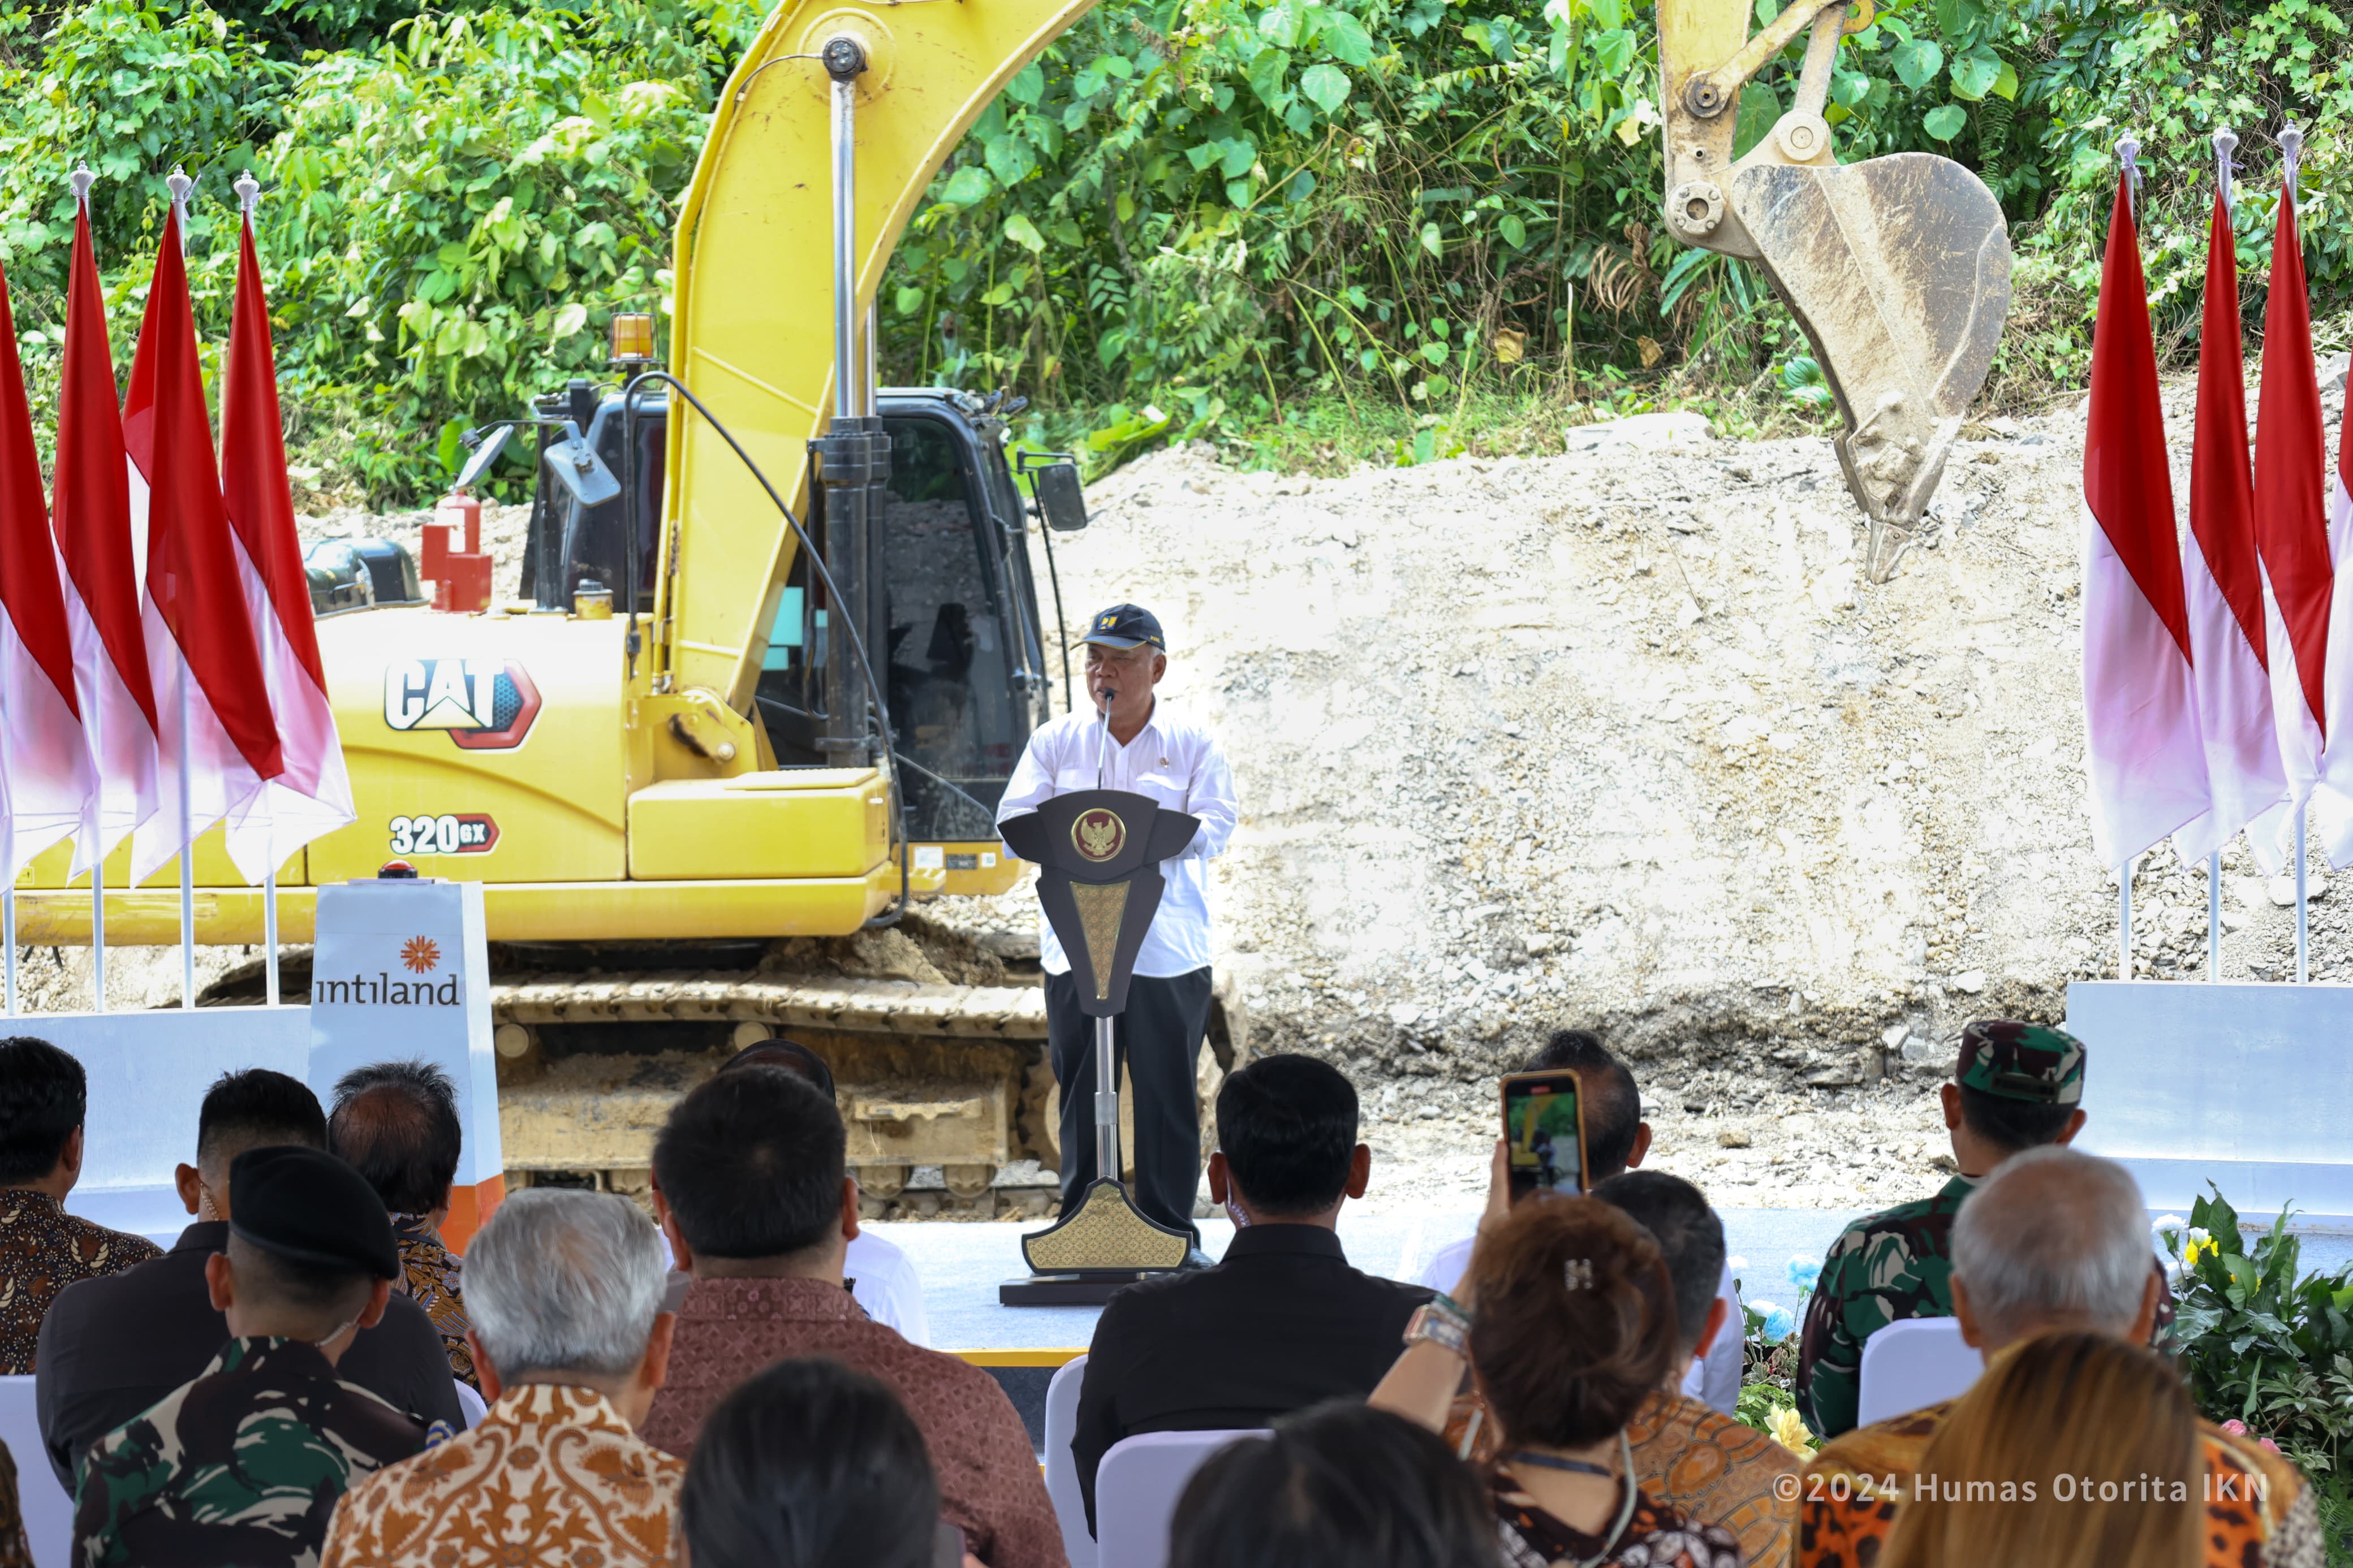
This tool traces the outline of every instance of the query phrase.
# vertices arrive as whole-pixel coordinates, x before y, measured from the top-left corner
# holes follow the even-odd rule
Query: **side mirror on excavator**
[[[469,491],[494,464],[503,450],[512,433],[513,425],[501,424],[468,433],[460,442],[472,447],[471,454],[461,468],[452,486],[454,491]]]
[[[543,461],[548,473],[583,510],[607,502],[621,493],[620,483],[593,448],[576,423],[567,420],[561,422],[562,437],[547,446]]]
[[[1023,452],[1017,455],[1018,470],[1029,479],[1039,512],[1049,528],[1056,531],[1076,531],[1087,528],[1089,521],[1075,457],[1068,453],[1040,454]]]

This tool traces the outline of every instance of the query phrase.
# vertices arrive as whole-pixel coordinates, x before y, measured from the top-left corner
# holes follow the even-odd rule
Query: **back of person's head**
[[[2085,1054],[2082,1042],[2062,1030],[2016,1020],[1981,1019],[1965,1026],[1955,1071],[1963,1123],[1975,1137],[2003,1156],[2058,1142],[2079,1110]]]
[[[1212,1456],[1191,1478],[1176,1510],[1171,1531],[1168,1568],[1495,1568],[1497,1550],[1494,1519],[1476,1480],[1441,1437],[1396,1415],[1351,1401],[1324,1405],[1279,1419],[1267,1437],[1240,1439]]]
[[[1317,1215],[1332,1209],[1345,1195],[1358,1133],[1358,1097],[1347,1079],[1330,1064],[1309,1056],[1284,1054],[1260,1058],[1229,1075],[1218,1093],[1215,1110],[1218,1142],[1237,1188],[1253,1211],[1265,1218]]]
[[[83,1067],[73,1056],[51,1043],[30,1036],[0,1039],[0,1184],[31,1183],[47,1176],[56,1169],[75,1130],[82,1125],[86,1112],[87,1081]]]
[[[654,1146],[653,1169],[661,1192],[687,1244],[698,1254],[727,1258],[766,1258],[803,1252],[839,1234],[845,1174],[846,1132],[834,1102],[806,1079],[780,1068],[749,1068],[717,1075],[685,1096],[672,1110]]]
[[[353,1069],[338,1080],[329,1126],[329,1148],[363,1173],[394,1215],[425,1215],[445,1205],[462,1154],[462,1130],[454,1086],[446,1071],[424,1060],[382,1062]]]
[[[1523,1069],[1529,1072],[1575,1070],[1579,1076],[1588,1169],[1596,1183],[1626,1170],[1642,1121],[1641,1097],[1631,1073],[1589,1030],[1567,1029],[1556,1031]]]
[[[1645,1229],[1660,1247],[1672,1284],[1679,1350],[1688,1354],[1696,1346],[1721,1286],[1726,1250],[1722,1223],[1698,1188],[1682,1178],[1662,1172],[1640,1170],[1624,1172],[1595,1185],[1592,1195],[1623,1211]]]
[[[297,1146],[268,1145],[245,1151],[232,1159],[229,1174],[232,1214],[225,1250],[234,1273],[237,1305],[250,1311],[267,1311],[279,1326],[269,1331],[315,1342],[330,1338],[361,1314],[376,1281],[396,1278],[400,1266],[388,1217],[381,1200],[359,1172],[329,1152]]]
[[[703,1420],[680,1496],[681,1529],[693,1568],[932,1568],[939,1529],[940,1494],[921,1431],[887,1384],[834,1361],[816,1358],[780,1360],[739,1385]]]
[[[250,1148],[290,1145],[323,1150],[327,1145],[327,1121],[316,1095],[301,1079],[264,1068],[224,1073],[208,1088],[200,1107],[197,1139],[197,1164],[216,1184],[235,1156]]]
[[[1990,1564],[2033,1564],[2035,1568],[2192,1568],[2203,1556],[2200,1529],[2204,1477],[2193,1407],[2179,1374],[2158,1353],[2101,1332],[2062,1332],[2033,1338],[2010,1356],[1997,1360],[1944,1418],[1915,1468],[1937,1485],[1903,1506],[1879,1563],[1882,1568],[1979,1568]]]
[[[1510,1441],[1561,1447],[1587,1447],[1617,1434],[1665,1378],[1682,1339],[1672,1287],[1659,1245],[1625,1213],[1594,1197],[1555,1197],[1523,1201],[1481,1242],[1472,1260],[1477,1306],[1470,1335],[1471,1360],[1489,1405]]]
[[[474,1237],[464,1262],[466,1308],[484,1351],[503,1382],[534,1373],[574,1372],[609,1377],[630,1372],[640,1364],[663,1298],[666,1270],[658,1232],[641,1209],[620,1195],[554,1188],[532,1188],[508,1197]]]
[[[787,1039],[767,1039],[744,1047],[716,1069],[723,1073],[757,1066],[776,1067],[798,1075],[812,1083],[830,1100],[836,1094],[835,1079],[826,1060],[810,1047]]]
[[[2129,1171],[2114,1162],[2056,1145],[2025,1151],[2003,1162],[1963,1201],[1953,1228],[1953,1267],[1975,1321],[1995,1347],[2052,1325],[2126,1333],[2137,1321],[2155,1263],[2141,1193]]]

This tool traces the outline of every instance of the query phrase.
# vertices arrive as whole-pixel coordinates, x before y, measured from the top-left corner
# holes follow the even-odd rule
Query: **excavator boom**
[[[1869,576],[1887,581],[1910,543],[1966,413],[1988,374],[2010,305],[2010,251],[2000,203],[1972,173],[1947,158],[1909,152],[1842,166],[1836,160],[1824,111],[1839,40],[1873,22],[1873,0],[1798,0],[1753,38],[1746,36],[1748,7],[1739,0],[1659,0],[1668,227],[1682,242],[1758,263],[1809,337],[1846,427],[1834,442],[1852,493],[1870,521]],[[1736,162],[1735,125],[1742,86],[1804,30],[1810,37],[1794,104],[1757,145]]]

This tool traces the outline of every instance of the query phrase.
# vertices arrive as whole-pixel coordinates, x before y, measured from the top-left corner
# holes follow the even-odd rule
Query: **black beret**
[[[373,1186],[349,1163],[325,1152],[297,1146],[271,1146],[248,1150],[236,1156],[230,1167],[230,1233],[252,1245],[288,1259],[327,1268],[344,1268],[389,1281],[400,1276],[400,1263],[386,1208]]]

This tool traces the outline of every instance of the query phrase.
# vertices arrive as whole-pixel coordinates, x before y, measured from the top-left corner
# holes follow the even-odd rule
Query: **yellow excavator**
[[[464,479],[477,477],[517,430],[539,448],[522,597],[460,613],[434,609],[400,541],[336,541],[311,552],[321,639],[359,815],[283,870],[281,936],[309,938],[312,888],[406,859],[422,875],[484,882],[509,1179],[642,1192],[652,1131],[672,1100],[742,1044],[787,1031],[828,1057],[871,1212],[1045,1213],[1052,1189],[1018,1163],[1055,1163],[1055,1111],[1034,940],[924,917],[926,900],[1008,892],[1018,879],[993,829],[994,808],[1029,734],[1069,692],[1066,638],[1040,618],[1029,541],[1086,524],[1075,465],[1008,457],[1005,396],[875,385],[871,304],[893,247],[929,183],[981,111],[1093,0],[788,0],[769,16],[727,85],[681,211],[669,370],[652,368],[649,322],[616,351],[619,389],[575,381],[484,433]],[[1999,205],[1967,169],[1925,153],[1838,164],[1822,110],[1840,37],[1869,22],[1871,0],[1797,0],[1752,39],[1746,0],[1660,0],[1668,225],[1679,239],[1759,263],[1810,335],[1847,425],[1837,447],[1872,529],[1874,576],[1893,569],[1989,363],[2008,302],[2009,252]],[[214,833],[195,854],[196,941],[261,942],[262,894],[238,881]],[[90,897],[67,882],[62,850],[36,864],[20,886],[21,942],[88,943]],[[1810,32],[1795,105],[1745,159],[1731,157],[1741,84],[1806,30]],[[109,941],[164,944],[180,937],[174,872],[135,889],[108,868]],[[1202,1089],[1248,1052],[1240,1008],[1219,997]],[[257,963],[216,984],[207,1001],[259,999]],[[290,1000],[308,984],[299,952],[285,966]]]

